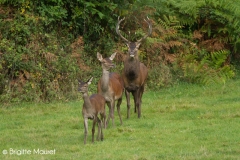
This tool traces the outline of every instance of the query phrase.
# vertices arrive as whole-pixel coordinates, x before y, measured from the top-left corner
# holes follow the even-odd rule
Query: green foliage
[[[233,70],[230,63],[238,57],[240,46],[239,27],[240,11],[238,2],[223,0],[218,1],[212,0],[186,0],[182,1],[176,0],[145,0],[111,0],[107,1],[89,0],[75,0],[71,1],[63,0],[44,0],[40,1],[26,0],[1,0],[0,5],[0,102],[40,101],[65,100],[77,98],[76,79],[81,78],[86,79],[92,76],[96,77],[94,83],[96,84],[101,73],[96,58],[96,51],[108,56],[113,50],[118,52],[119,56],[116,61],[118,65],[118,73],[122,68],[123,55],[126,51],[115,31],[117,16],[126,17],[125,21],[121,24],[124,36],[133,41],[145,35],[147,31],[147,24],[143,19],[149,16],[153,25],[153,34],[140,46],[140,58],[149,68],[149,79],[148,84],[149,88],[158,88],[172,83],[171,65],[177,64],[176,75],[186,75],[182,79],[193,82],[208,83],[211,76],[224,81],[234,75]],[[131,37],[127,34],[131,30]],[[205,79],[200,76],[205,74]],[[93,85],[92,90],[97,90]],[[188,56],[194,56],[188,60]],[[176,57],[180,57],[181,56],[178,62]],[[196,49],[192,49],[193,44]]]
[[[140,0],[139,3],[140,6],[146,6],[153,8],[155,17],[157,19],[166,15],[175,16],[180,23],[183,27],[183,31],[192,33],[196,30],[203,31],[205,40],[215,38],[219,39],[219,41],[224,42],[227,46],[231,48],[232,54],[238,54],[240,44],[239,40],[240,30],[239,26],[240,22],[240,1],[218,0],[220,1],[214,0],[185,0],[181,1],[177,0],[171,0],[167,1],[163,0],[148,0],[146,1]]]
[[[201,26],[200,30],[204,32],[209,36],[207,37],[216,37],[220,39],[218,40],[226,43],[229,43],[229,46],[231,46],[234,53],[237,53],[239,44],[239,38],[240,28],[239,30],[240,18],[239,5],[240,5],[239,1],[232,1],[222,0],[220,1],[206,1],[205,4],[200,7],[199,12],[201,20],[201,21],[205,23]]]
[[[101,70],[94,73],[87,67],[91,66],[93,70],[96,65],[92,65],[96,60],[95,56],[97,51],[102,52],[110,52],[113,48],[115,34],[110,33],[115,29],[115,20],[118,13],[126,7],[116,10],[117,7],[121,1],[105,1],[89,0],[91,1],[79,0],[70,1],[64,0],[45,0],[41,1],[25,0],[20,1],[10,0],[5,0],[0,2],[0,22],[0,59],[1,63],[0,70],[0,95],[1,93],[0,101],[4,102],[37,101],[65,100],[77,98],[76,84],[76,80],[80,78],[87,78],[90,76],[98,76],[101,72]],[[73,45],[80,36],[84,37],[78,41],[80,42]]]
[[[195,52],[192,54],[182,54],[180,58],[179,56],[178,62],[178,66],[179,68],[179,65],[183,72],[182,78],[190,82],[205,84],[208,84],[213,82],[216,83],[225,83],[227,79],[229,79],[233,77],[234,76],[234,72],[231,66],[226,64],[224,64],[229,56],[229,52],[227,51],[221,50],[223,51],[218,51],[209,53],[203,52],[205,51],[199,52]]]
[[[163,18],[158,18],[154,26],[155,31],[152,36],[148,38],[147,43],[145,47],[148,48],[146,52],[147,56],[147,57],[151,57],[151,66],[149,72],[149,76],[147,84],[150,89],[160,89],[160,88],[168,86],[174,83],[174,75],[171,68],[173,68],[168,64],[174,62],[175,60],[175,56],[173,53],[177,52],[179,50],[183,47],[182,38],[183,40],[183,34],[179,31],[182,27],[179,23],[179,21],[175,18],[177,17],[169,16],[163,16]]]
[[[174,16],[169,16],[163,15],[162,20],[160,17],[158,20],[158,24],[159,24],[166,29],[175,29],[175,30],[183,28],[182,27],[182,25],[181,25],[179,20]]]
[[[59,18],[63,15],[51,14],[47,23],[40,17],[29,12],[32,8],[31,4],[27,1],[19,4],[20,10],[14,10],[14,8],[1,6],[4,16],[0,27],[2,40],[0,41],[1,47],[0,49],[2,65],[1,70],[1,80],[2,96],[0,97],[0,101],[5,102],[36,101],[46,101],[63,98],[63,93],[67,95],[70,90],[65,92],[68,87],[77,77],[77,66],[74,60],[72,59],[70,54],[65,54],[64,49],[69,50],[69,39],[64,37],[59,37],[59,33],[53,32],[49,33],[45,32],[45,27],[51,23],[56,23],[53,19],[59,22]],[[59,85],[62,83],[65,83],[69,85]],[[7,13],[13,11],[12,15]],[[52,12],[56,11],[52,8],[51,8]]]
[[[211,0],[206,1],[198,0],[188,0],[184,1],[172,0],[166,1],[160,0],[158,1],[148,0],[146,1],[138,1],[138,5],[144,8],[147,6],[151,8],[150,11],[155,18],[155,33],[153,32],[154,39],[151,40],[148,51],[149,55],[147,57],[152,56],[152,63],[156,63],[157,59],[171,64],[179,64],[174,66],[177,74],[180,75],[180,78],[191,82],[207,84],[213,82],[224,82],[228,79],[234,77],[234,72],[230,64],[234,54],[238,54],[239,44],[239,14],[240,6],[235,4],[239,2],[223,0],[219,1]],[[152,69],[154,69],[156,65],[153,65]]]
[[[163,87],[169,86],[169,85],[173,84],[173,77],[172,72],[169,66],[165,65],[164,63],[160,63],[160,64],[153,67],[149,71],[148,77],[147,86],[150,90],[158,90]]]

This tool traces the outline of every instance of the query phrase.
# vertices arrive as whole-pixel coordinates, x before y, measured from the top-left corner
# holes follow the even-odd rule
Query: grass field
[[[110,126],[104,130],[104,141],[96,141],[93,145],[91,142],[91,127],[92,123],[89,123],[89,132],[87,145],[83,145],[83,119],[81,114],[82,104],[82,99],[74,102],[42,104],[23,104],[14,106],[0,107],[0,159],[13,160],[18,159],[29,160],[38,159],[42,160],[55,159],[59,160],[76,159],[100,159],[129,160],[180,159],[194,160],[199,159],[205,160],[207,159],[216,160],[229,159],[234,160],[240,159],[240,79],[229,80],[225,85],[218,85],[204,86],[181,83],[172,87],[163,89],[157,92],[151,91],[146,91],[143,96],[142,113],[142,118],[139,120],[133,110],[132,104],[130,119],[126,119],[126,103],[125,96],[121,108],[121,112],[123,119],[123,125],[121,126],[116,112],[115,115],[115,127]]]

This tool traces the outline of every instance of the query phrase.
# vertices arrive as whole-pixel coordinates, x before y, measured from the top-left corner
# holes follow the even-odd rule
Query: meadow
[[[121,108],[121,112],[123,120],[123,125],[121,125],[115,109],[115,127],[111,126],[104,130],[104,140],[91,143],[91,121],[89,124],[89,132],[86,146],[83,144],[84,134],[83,119],[81,113],[83,100],[80,97],[78,101],[65,102],[43,103],[25,103],[0,107],[0,159],[9,160],[30,160],[37,159],[44,160],[55,159],[60,160],[81,159],[128,160],[181,159],[189,160],[224,159],[240,159],[240,79],[233,79],[223,84],[217,84],[205,86],[195,84],[179,83],[171,87],[162,89],[159,91],[152,91],[146,90],[143,96],[142,111],[142,116],[139,120],[133,110],[133,104],[131,107],[131,114],[129,119],[126,118],[127,111],[125,96]]]

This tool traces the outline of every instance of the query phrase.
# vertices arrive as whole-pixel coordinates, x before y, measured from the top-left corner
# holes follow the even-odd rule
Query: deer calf
[[[144,90],[144,86],[148,75],[148,71],[146,66],[142,63],[139,61],[138,50],[142,41],[148,37],[152,32],[152,26],[149,19],[145,20],[148,24],[149,25],[149,29],[148,34],[147,34],[136,42],[132,42],[123,37],[120,32],[119,29],[120,24],[124,19],[119,20],[119,16],[118,18],[118,22],[116,26],[116,31],[119,36],[123,39],[126,44],[128,48],[128,53],[129,53],[124,62],[124,68],[122,72],[122,75],[124,83],[125,91],[127,102],[127,109],[128,107],[127,114],[127,118],[131,117],[130,116],[130,97],[129,92],[131,92],[134,98],[135,109],[135,113],[137,110],[139,119],[141,116],[141,101]]]
[[[103,140],[102,121],[100,121],[103,120],[104,126],[105,128],[106,124],[105,103],[105,100],[103,96],[99,94],[92,94],[89,98],[88,91],[88,86],[91,84],[93,77],[92,77],[86,82],[79,81],[79,84],[78,91],[82,93],[84,102],[83,104],[82,113],[84,120],[84,126],[85,130],[84,135],[84,144],[86,144],[87,137],[88,131],[88,119],[89,119],[93,120],[92,133],[92,142],[94,142],[95,124],[98,123],[98,133],[97,140],[99,140],[101,136],[101,140]],[[100,120],[98,116],[100,113],[101,119],[101,120]]]
[[[103,71],[102,76],[98,83],[98,93],[104,96],[105,99],[109,108],[109,115],[107,121],[107,126],[110,118],[111,116],[112,122],[113,127],[114,125],[114,114],[115,102],[117,99],[117,109],[120,120],[121,125],[122,124],[122,120],[120,112],[120,106],[122,101],[122,97],[124,89],[124,86],[123,81],[120,75],[114,72],[110,73],[110,69],[115,66],[112,62],[116,55],[116,53],[114,53],[108,58],[103,58],[101,54],[99,53],[97,53],[97,57],[100,62],[101,62]]]

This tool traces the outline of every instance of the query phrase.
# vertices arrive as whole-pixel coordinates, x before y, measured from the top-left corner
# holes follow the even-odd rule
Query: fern
[[[164,15],[163,18],[159,18],[158,21],[159,24],[161,25],[166,29],[172,28],[173,29],[181,29],[182,27],[180,24],[180,23],[175,16],[168,16]]]
[[[230,53],[230,52],[225,50],[222,50],[218,51],[210,53],[210,57],[208,58],[210,58],[209,65],[214,68],[218,69],[218,68],[222,67],[223,64],[226,60]]]
[[[181,63],[180,64],[183,71],[183,78],[188,81],[191,82],[199,83],[203,84],[218,83],[224,82],[228,79],[233,77],[234,76],[234,72],[229,64],[224,64],[226,61],[229,55],[229,51],[222,50],[220,51],[208,53],[205,53],[202,58],[199,59],[199,57],[197,53],[191,54],[186,54],[181,57],[180,58]]]

